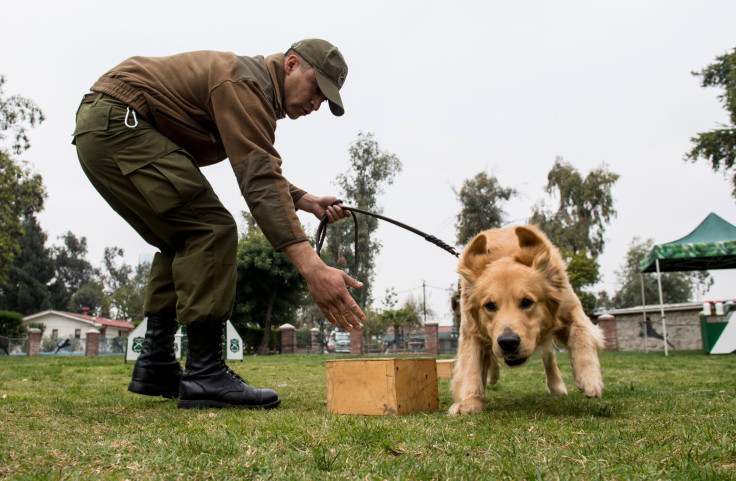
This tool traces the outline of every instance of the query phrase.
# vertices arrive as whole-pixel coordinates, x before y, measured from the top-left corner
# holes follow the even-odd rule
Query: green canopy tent
[[[645,259],[640,262],[640,273],[642,273],[642,296],[644,296],[643,273],[657,272],[663,331],[665,356],[667,354],[666,327],[661,282],[661,272],[727,269],[736,268],[736,227],[714,213],[710,213],[694,230],[684,237],[668,243],[655,246]]]

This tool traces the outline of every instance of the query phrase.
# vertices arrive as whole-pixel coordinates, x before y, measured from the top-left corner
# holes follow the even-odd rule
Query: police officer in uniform
[[[102,197],[149,243],[157,248],[145,292],[145,310],[148,326],[142,351],[134,368],[129,390],[140,394],[178,398],[179,408],[228,407],[271,409],[282,402],[275,391],[250,387],[222,361],[221,337],[235,300],[237,229],[232,215],[226,210],[199,168],[228,159],[249,209],[273,248],[286,254],[305,279],[312,297],[328,320],[348,330],[360,329],[365,316],[345,287],[359,288],[362,283],[323,263],[310,246],[296,214],[298,208],[321,218],[326,214],[332,223],[350,214],[332,205],[336,197],[316,197],[290,183],[282,174],[280,156],[274,148],[276,121],[287,116],[293,120],[318,110],[325,100],[336,117],[344,113],[340,90],[348,73],[343,54],[333,45],[321,39],[307,39],[293,44],[285,54],[248,57],[223,52],[199,51],[164,57],[132,57],[112,69],[95,82],[78,109],[74,141],[82,169]],[[184,371],[173,355],[174,334],[179,324],[188,325],[188,349]]]

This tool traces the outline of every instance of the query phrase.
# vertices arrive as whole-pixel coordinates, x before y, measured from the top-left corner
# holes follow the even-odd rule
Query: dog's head
[[[492,344],[494,354],[510,366],[522,365],[535,350],[540,339],[556,327],[556,315],[566,282],[565,268],[555,249],[543,234],[532,226],[516,227],[513,236],[501,241],[511,245],[499,245],[496,238],[491,243],[484,232],[476,236],[463,253],[458,271],[463,279],[463,329],[467,329],[469,334],[480,336]]]

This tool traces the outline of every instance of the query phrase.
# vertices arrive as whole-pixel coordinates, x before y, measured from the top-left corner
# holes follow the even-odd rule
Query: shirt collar
[[[283,105],[284,93],[284,81],[285,77],[284,60],[284,54],[282,53],[266,56],[266,64],[274,86],[274,108],[276,112],[277,119],[283,119],[286,115]]]

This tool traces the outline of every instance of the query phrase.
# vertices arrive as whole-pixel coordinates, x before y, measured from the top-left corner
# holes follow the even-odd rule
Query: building
[[[633,351],[643,351],[647,350],[664,351],[664,339],[660,304],[655,305],[637,306],[628,308],[608,310],[597,315],[597,321],[603,330],[606,342],[604,350]],[[701,350],[703,346],[700,320],[700,316],[703,311],[703,303],[679,303],[663,305],[666,322],[668,350]]]
[[[83,314],[52,310],[48,310],[24,317],[23,322],[26,326],[32,323],[42,323],[46,328],[43,334],[45,338],[56,339],[70,338],[75,339],[82,339],[86,337],[85,332],[91,329],[99,330],[101,338],[110,338],[125,337],[134,329],[134,324],[126,321],[113,320],[89,315],[86,310]]]

